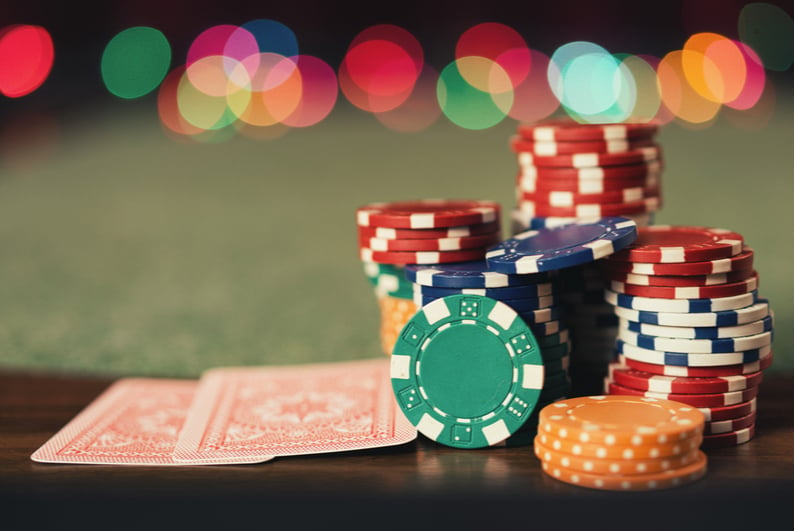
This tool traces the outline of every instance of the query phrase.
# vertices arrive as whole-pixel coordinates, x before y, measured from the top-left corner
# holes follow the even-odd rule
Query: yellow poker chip
[[[548,434],[555,438],[609,446],[648,447],[673,443],[690,439],[703,432],[705,420],[703,413],[694,407],[672,400],[623,395],[599,395],[574,398],[550,404],[539,412],[539,432]]]

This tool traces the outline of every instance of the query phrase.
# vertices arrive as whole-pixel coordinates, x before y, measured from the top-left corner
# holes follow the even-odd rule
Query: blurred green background
[[[509,120],[483,132],[459,129],[443,119],[426,131],[407,135],[390,131],[368,115],[339,103],[328,119],[315,126],[264,142],[239,137],[220,144],[197,145],[174,141],[162,132],[153,101],[117,102],[62,122],[48,148],[35,144],[4,153],[0,168],[0,367],[121,375],[195,376],[213,366],[301,363],[379,357],[378,306],[357,254],[355,208],[368,202],[437,197],[493,199],[503,204],[504,234],[508,235],[516,162],[507,144],[517,124]],[[779,89],[774,116],[766,126],[756,130],[739,127],[722,116],[712,127],[696,131],[671,123],[657,136],[664,150],[664,205],[655,222],[720,227],[740,232],[755,250],[761,295],[770,299],[776,318],[774,371],[792,371],[793,317],[793,115],[791,85]]]

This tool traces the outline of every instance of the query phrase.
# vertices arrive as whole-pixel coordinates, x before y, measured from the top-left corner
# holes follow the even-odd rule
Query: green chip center
[[[458,323],[435,334],[421,355],[421,366],[419,378],[431,404],[449,415],[460,418],[477,418],[499,408],[512,387],[513,365],[504,343],[496,336],[481,325]]]

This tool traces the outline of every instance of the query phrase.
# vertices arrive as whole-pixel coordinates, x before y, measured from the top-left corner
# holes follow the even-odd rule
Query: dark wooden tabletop
[[[37,464],[29,460],[30,455],[111,383],[109,379],[0,371],[0,530],[84,528],[130,529],[191,528],[329,528],[395,529],[535,527],[541,525],[546,529],[764,529],[793,529],[793,379],[791,374],[768,374],[759,391],[757,436],[742,446],[708,451],[709,465],[707,476],[694,484],[656,492],[622,493],[596,491],[560,483],[543,474],[531,447],[459,450],[435,444],[421,436],[411,444],[379,450],[282,458],[258,465],[187,467],[141,467]]]

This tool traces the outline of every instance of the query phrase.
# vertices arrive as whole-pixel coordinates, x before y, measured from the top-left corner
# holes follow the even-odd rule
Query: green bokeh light
[[[513,91],[494,94],[482,91],[474,87],[464,79],[455,61],[446,66],[441,73],[437,85],[437,97],[440,107],[449,120],[463,128],[474,130],[486,129],[499,123],[505,118],[513,102]]]
[[[787,71],[793,64],[793,19],[781,8],[771,4],[759,2],[748,4],[742,8],[738,21],[738,29],[741,40],[752,48],[758,54],[766,69],[777,71]]]
[[[155,28],[139,26],[124,30],[111,39],[104,50],[101,61],[101,74],[106,87],[112,94],[125,99],[133,99],[141,97],[155,90],[163,80],[168,71],[171,61],[171,47],[164,34]]]

